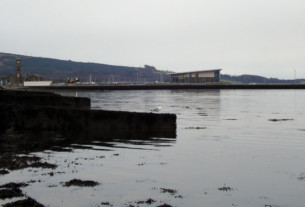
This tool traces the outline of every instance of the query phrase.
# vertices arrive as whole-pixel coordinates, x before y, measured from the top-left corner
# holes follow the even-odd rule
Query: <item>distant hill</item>
[[[105,64],[92,63],[76,62],[69,60],[63,60],[47,58],[27,56],[14,54],[0,53],[0,76],[6,76],[10,74],[15,75],[16,57],[21,58],[21,67],[22,75],[33,74],[41,76],[46,80],[63,81],[68,77],[74,78],[77,77],[82,81],[89,81],[89,77],[91,76],[93,81],[106,81],[115,82],[122,81],[131,82],[162,81],[169,81],[170,78],[167,71],[161,71],[152,66],[146,65],[143,67],[133,67],[109,65]]]
[[[296,84],[294,83],[300,84],[305,83],[305,79],[288,80],[284,80],[275,78],[266,78],[261,76],[253,75],[246,75],[234,76],[223,74],[221,74],[220,79],[220,81],[235,84],[239,84],[237,83],[244,84],[249,84],[253,83],[258,84]]]
[[[89,81],[90,75],[92,81],[101,82],[119,82],[123,81],[128,82],[147,82],[162,81],[166,82],[170,81],[169,71],[161,71],[152,66],[146,65],[143,67],[135,67],[119,66],[95,63],[91,63],[77,62],[69,60],[63,60],[47,58],[27,56],[15,54],[0,53],[0,76],[15,75],[16,57],[21,58],[21,67],[22,75],[32,74],[41,76],[46,80],[52,80],[56,82],[62,82],[68,77],[74,78],[78,77],[82,81]],[[294,83],[305,83],[305,79],[289,80],[284,80],[273,78],[267,78],[255,75],[246,75],[234,76],[223,74],[221,74],[220,79],[221,82],[248,84],[255,83],[259,84]]]

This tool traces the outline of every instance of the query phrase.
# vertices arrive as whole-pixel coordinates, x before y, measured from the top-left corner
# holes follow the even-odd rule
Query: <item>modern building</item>
[[[170,74],[171,78],[171,83],[204,83],[215,82],[219,82],[220,72],[221,69],[214,69],[210,70],[195,71],[179,73]]]

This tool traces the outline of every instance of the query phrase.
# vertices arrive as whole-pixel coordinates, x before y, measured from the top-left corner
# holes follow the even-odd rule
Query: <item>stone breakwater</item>
[[[0,112],[1,116],[0,123],[0,134],[7,133],[11,131],[24,131],[22,130],[37,132],[54,131],[64,135],[69,138],[78,137],[90,138],[102,140],[111,139],[143,139],[153,137],[176,138],[176,114],[164,114],[144,113],[97,110],[90,110],[90,99],[86,98],[66,97],[51,93],[45,92],[12,91],[6,90],[0,90]]]
[[[91,101],[89,98],[66,97],[56,94],[49,92],[44,92],[34,91],[30,92],[26,91],[8,90],[0,90],[0,104],[8,104],[13,105],[15,104],[25,106],[47,106],[60,107],[79,108],[83,108],[90,109]]]

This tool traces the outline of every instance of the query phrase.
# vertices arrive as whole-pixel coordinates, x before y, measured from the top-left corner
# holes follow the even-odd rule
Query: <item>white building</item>
[[[52,83],[52,81],[24,81],[24,85],[25,87],[38,86],[50,86]]]

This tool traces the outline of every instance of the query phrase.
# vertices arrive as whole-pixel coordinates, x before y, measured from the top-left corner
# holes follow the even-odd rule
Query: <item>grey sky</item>
[[[139,0],[7,0],[0,0],[0,52],[16,53],[78,61],[130,66],[152,65],[159,69],[180,72],[185,71],[218,68],[223,68],[222,73],[235,75],[246,74],[255,74],[270,77],[293,79],[295,69],[297,78],[305,78],[305,0]]]

